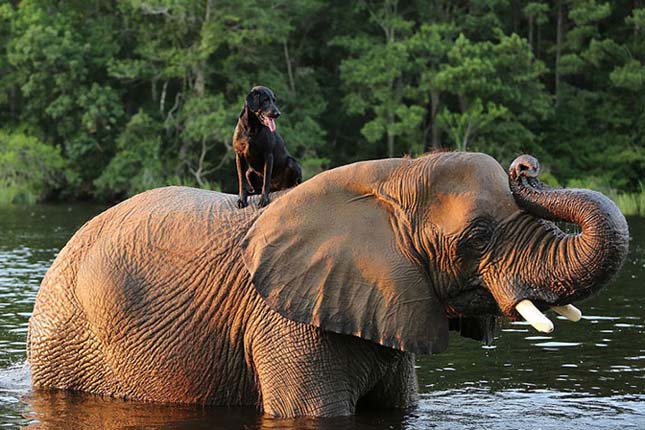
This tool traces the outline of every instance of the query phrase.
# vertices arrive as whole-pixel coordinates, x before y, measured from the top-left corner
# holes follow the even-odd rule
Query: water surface
[[[555,323],[555,332],[544,336],[523,323],[504,323],[491,347],[452,335],[448,352],[432,357],[420,357],[417,361],[421,398],[418,406],[410,411],[366,411],[349,418],[280,420],[263,417],[252,408],[215,408],[139,403],[66,392],[32,392],[25,360],[25,340],[28,320],[41,279],[58,251],[82,224],[101,209],[95,206],[67,205],[0,209],[0,426],[5,428],[52,429],[284,429],[508,429],[529,428],[533,430],[592,429],[645,429],[645,343],[643,339],[645,320],[645,218],[628,219],[632,236],[629,258],[618,280],[598,297],[579,304],[585,315],[583,321],[574,324],[550,314]]]

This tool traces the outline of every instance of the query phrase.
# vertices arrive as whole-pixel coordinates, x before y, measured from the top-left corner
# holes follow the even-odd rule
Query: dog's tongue
[[[271,132],[275,132],[276,128],[275,121],[274,119],[267,116],[264,116],[262,121],[265,126],[269,128]]]

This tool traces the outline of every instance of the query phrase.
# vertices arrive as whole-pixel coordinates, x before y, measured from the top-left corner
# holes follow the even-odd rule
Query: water
[[[264,417],[252,408],[211,408],[141,403],[63,392],[31,392],[28,371],[24,361],[27,323],[40,281],[56,254],[75,230],[101,208],[90,206],[74,205],[0,209],[0,427],[38,429],[341,429],[516,429],[524,427],[534,430],[599,429],[645,429],[645,293],[645,218],[629,219],[632,236],[631,253],[618,281],[598,297],[579,304],[585,314],[583,322],[572,323],[551,315],[555,323],[555,333],[542,336],[524,323],[505,323],[498,331],[494,344],[487,347],[473,341],[453,336],[448,351],[432,358],[420,357],[417,364],[421,397],[419,405],[411,411],[365,411],[352,418],[278,420]]]

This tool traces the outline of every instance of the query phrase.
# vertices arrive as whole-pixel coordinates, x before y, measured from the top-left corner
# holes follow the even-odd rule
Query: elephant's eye
[[[483,218],[479,218],[472,221],[459,238],[457,246],[459,254],[465,256],[481,255],[489,244],[492,238],[493,232],[493,226],[490,220]]]

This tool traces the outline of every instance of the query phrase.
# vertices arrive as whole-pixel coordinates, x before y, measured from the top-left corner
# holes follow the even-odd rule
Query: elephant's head
[[[395,159],[357,163],[322,173],[276,200],[263,212],[248,233],[243,244],[245,262],[257,290],[270,307],[288,319],[314,325],[329,331],[357,336],[399,349],[419,353],[437,352],[446,348],[449,327],[460,328],[464,335],[479,338],[486,337],[481,325],[500,313],[514,320],[522,315],[538,329],[549,332],[549,322],[540,311],[551,306],[575,319],[575,309],[570,304],[594,293],[616,274],[627,254],[628,230],[624,217],[609,199],[593,191],[549,189],[537,181],[538,161],[529,156],[519,157],[511,166],[509,176],[489,155],[470,153],[436,153],[417,159]],[[566,234],[552,222],[556,219],[580,225],[581,234]]]

